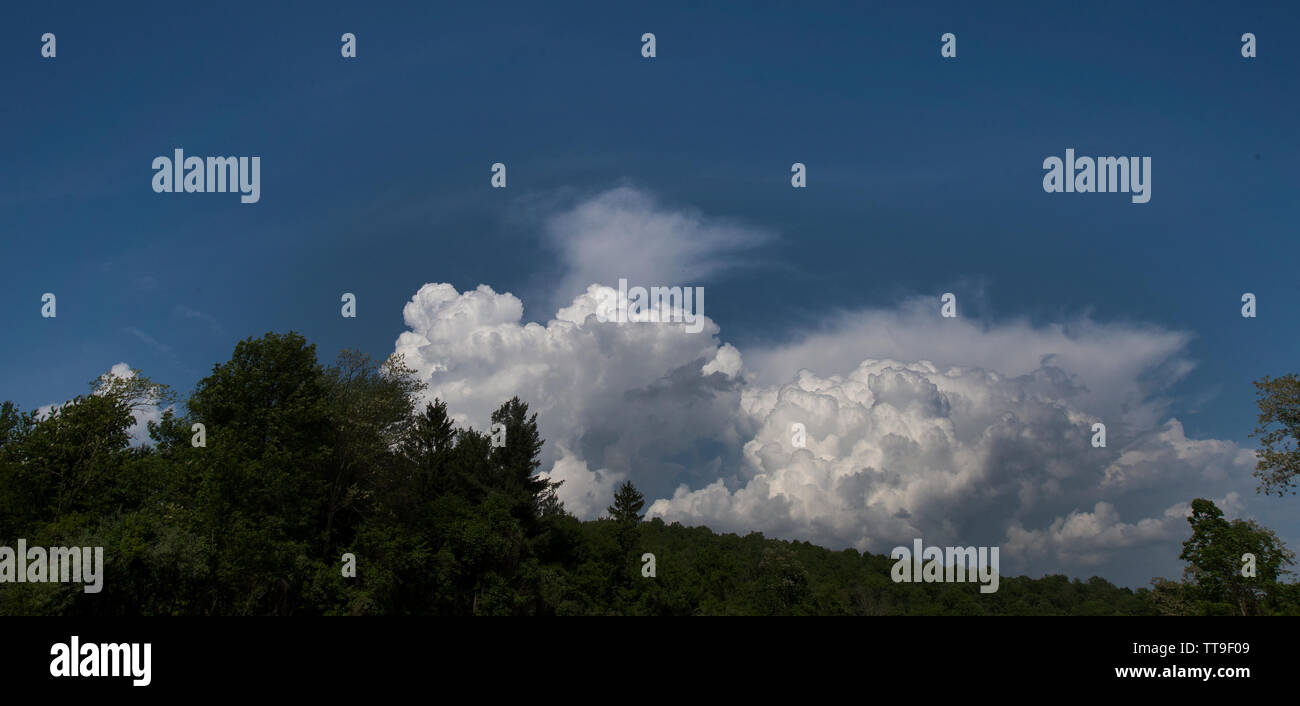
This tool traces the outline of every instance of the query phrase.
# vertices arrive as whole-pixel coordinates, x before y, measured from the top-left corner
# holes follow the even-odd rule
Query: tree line
[[[1193,501],[1182,581],[1157,580],[1135,591],[1093,576],[1085,581],[1059,576],[1002,578],[997,593],[980,595],[975,584],[893,583],[889,557],[766,538],[757,532],[741,536],[643,518],[644,498],[629,481],[617,490],[605,517],[583,522],[565,510],[555,483],[538,474],[543,440],[527,404],[514,397],[490,415],[506,443],[493,443],[492,434],[455,426],[443,401],[420,404],[425,387],[398,356],[382,362],[346,350],[330,365],[319,363],[314,345],[293,332],[246,339],[179,403],[148,424],[151,445],[130,442],[137,411],[178,401],[173,392],[141,375],[100,377],[87,393],[43,415],[0,404],[0,547],[24,537],[29,546],[103,546],[106,566],[103,590],[95,595],[65,583],[0,583],[0,615],[800,615],[1039,614],[1047,615],[1300,614],[1300,590],[1283,580],[1295,558],[1275,534],[1251,521],[1229,520],[1207,499]],[[1261,386],[1261,490],[1290,494],[1298,466],[1294,443],[1300,423],[1300,382],[1292,375]],[[1254,577],[1243,576],[1242,555],[1252,553]],[[646,553],[656,556],[653,578],[643,574]],[[202,424],[203,445],[195,446],[195,424]]]

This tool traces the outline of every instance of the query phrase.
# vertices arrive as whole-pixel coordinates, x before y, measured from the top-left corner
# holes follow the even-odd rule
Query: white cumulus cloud
[[[580,517],[601,515],[619,481],[630,479],[648,496],[648,514],[722,531],[753,532],[881,553],[921,536],[928,545],[1003,545],[1005,572],[1091,571],[1140,585],[1153,575],[1177,574],[1177,544],[1185,533],[1186,506],[1194,496],[1220,498],[1236,507],[1248,492],[1253,453],[1230,441],[1188,438],[1169,410],[1169,387],[1193,369],[1185,351],[1191,336],[1152,325],[1096,322],[1086,317],[1043,327],[1024,321],[986,322],[938,317],[938,301],[913,300],[897,308],[842,312],[784,344],[742,350],[724,341],[713,319],[692,334],[685,323],[613,323],[609,313],[621,305],[611,288],[621,276],[649,285],[688,284],[691,275],[720,268],[727,253],[762,241],[744,228],[666,209],[636,190],[620,189],[594,198],[549,221],[570,271],[558,286],[572,296],[545,324],[523,321],[523,301],[485,285],[461,293],[448,284],[426,284],[403,309],[406,328],[395,345],[460,423],[485,429],[492,409],[516,394],[536,411],[544,439],[544,472],[565,482],[559,497]],[[1091,424],[1107,424],[1108,447],[1092,448]],[[637,237],[648,232],[662,235],[663,254]],[[794,447],[793,424],[806,427],[806,448]],[[668,277],[685,252],[692,272]],[[634,239],[644,247],[633,251],[616,247]]]

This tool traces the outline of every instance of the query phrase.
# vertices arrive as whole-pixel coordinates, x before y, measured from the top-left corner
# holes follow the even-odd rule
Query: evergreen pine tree
[[[644,497],[630,481],[625,481],[616,492],[614,498],[614,504],[607,509],[611,518],[621,523],[632,524],[640,523],[642,516],[640,512],[644,504]]]

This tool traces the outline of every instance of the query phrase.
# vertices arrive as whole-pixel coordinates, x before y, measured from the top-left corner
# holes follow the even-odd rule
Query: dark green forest
[[[504,400],[491,419],[504,428],[504,444],[493,444],[492,433],[454,427],[444,403],[420,404],[424,387],[397,357],[381,363],[349,350],[328,366],[318,361],[315,347],[295,332],[243,340],[184,400],[140,374],[96,379],[89,392],[41,418],[6,401],[0,409],[0,546],[103,546],[105,558],[103,591],[90,595],[77,583],[0,583],[0,615],[1242,615],[1300,614],[1300,589],[1285,580],[1294,557],[1270,530],[1248,521],[1229,520],[1208,500],[1195,499],[1181,558],[1188,568],[1181,580],[1158,579],[1135,591],[1098,579],[1002,577],[996,593],[980,594],[978,583],[893,583],[890,557],[765,538],[756,532],[743,536],[643,519],[644,497],[625,483],[601,520],[581,521],[565,511],[553,483],[537,475],[543,440],[524,400]],[[152,445],[131,444],[134,411],[161,403],[179,403],[149,427]],[[1261,399],[1295,404],[1296,379],[1277,380]],[[1296,407],[1267,409],[1260,421],[1296,425]],[[1270,489],[1291,478],[1296,459],[1282,451]],[[1257,576],[1242,577],[1241,555],[1257,556]],[[655,554],[655,577],[642,576],[644,553]],[[355,574],[345,576],[348,554],[354,558]]]

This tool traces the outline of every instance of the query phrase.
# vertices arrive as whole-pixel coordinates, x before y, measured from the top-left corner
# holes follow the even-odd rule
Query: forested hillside
[[[642,520],[643,497],[629,484],[620,489],[605,518],[582,522],[565,511],[551,482],[537,475],[542,444],[534,415],[520,399],[506,400],[492,416],[505,442],[494,444],[493,433],[454,427],[444,404],[418,404],[423,387],[398,358],[381,363],[348,351],[328,367],[318,362],[314,346],[294,333],[245,340],[179,405],[150,426],[151,446],[133,445],[129,433],[137,410],[175,401],[170,391],[140,375],[102,377],[88,393],[42,417],[6,402],[0,410],[0,546],[104,546],[104,590],[94,594],[68,583],[0,583],[0,614],[138,615],[788,615],[1021,614],[1048,615],[1249,614],[1300,613],[1296,584],[1278,582],[1292,556],[1271,532],[1252,523],[1225,520],[1211,502],[1196,500],[1183,559],[1190,563],[1186,581],[1156,581],[1153,589],[1121,589],[1102,579],[1003,577],[995,593],[981,594],[976,583],[894,583],[887,557],[711,530]],[[1245,550],[1259,553],[1259,576],[1243,581],[1236,558]],[[654,554],[655,576],[643,576],[643,555]]]

